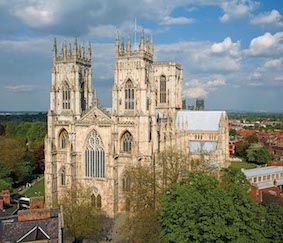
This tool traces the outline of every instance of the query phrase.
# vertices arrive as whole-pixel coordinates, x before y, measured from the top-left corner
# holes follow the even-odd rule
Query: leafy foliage
[[[198,172],[194,172],[190,173],[188,178],[177,184],[173,184],[162,198],[160,210],[161,234],[161,241],[164,242],[259,242],[265,242],[262,232],[263,228],[262,220],[264,216],[264,212],[261,207],[254,202],[248,194],[247,189],[248,184],[241,171],[234,169],[228,169],[223,172],[221,183],[213,176]]]
[[[44,170],[44,149],[43,145],[44,139],[46,132],[46,123],[40,122],[5,122],[0,125],[3,131],[4,130],[0,139],[0,166],[7,168],[9,172],[3,176],[1,172],[0,175],[1,183],[0,188],[8,188],[17,187],[21,184],[23,184],[27,181],[31,180],[35,174],[42,174]]]
[[[80,242],[84,239],[88,238],[97,234],[103,229],[103,216],[102,212],[97,209],[91,202],[91,189],[89,188],[86,189],[79,185],[75,185],[72,189],[67,190],[65,194],[61,200],[59,204],[63,206],[64,223],[68,229],[75,239],[74,242]]]
[[[259,140],[256,134],[254,133],[252,134],[246,137],[248,138],[244,139],[250,144],[254,143],[258,143]]]
[[[240,141],[237,145],[235,151],[235,155],[240,157],[242,158],[246,158],[247,154],[247,152],[246,152],[248,148],[251,145],[248,142],[244,141]]]
[[[267,207],[265,220],[264,221],[264,233],[267,239],[271,242],[277,243],[282,242],[283,236],[283,230],[282,226],[283,220],[283,207],[277,204],[272,204]]]
[[[237,134],[237,133],[236,129],[229,129],[229,136],[236,136]]]
[[[247,157],[248,161],[253,163],[260,164],[264,164],[268,162],[268,161],[272,159],[272,155],[270,154],[269,153],[266,148],[259,144],[251,144],[249,148],[247,150]]]

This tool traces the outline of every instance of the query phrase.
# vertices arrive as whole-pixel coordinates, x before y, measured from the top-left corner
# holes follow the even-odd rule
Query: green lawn
[[[258,166],[255,164],[246,162],[238,161],[233,161],[230,166],[234,168],[239,168],[250,169],[255,168]]]
[[[44,179],[41,180],[37,182],[30,188],[25,192],[22,194],[27,197],[44,196],[45,193],[44,188]]]

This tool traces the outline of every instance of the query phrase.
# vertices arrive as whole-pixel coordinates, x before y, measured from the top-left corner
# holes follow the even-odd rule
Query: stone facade
[[[129,36],[126,45],[116,36],[116,57],[112,95],[112,108],[110,112],[99,106],[94,89],[92,87],[91,54],[91,45],[87,51],[75,41],[72,47],[63,42],[62,51],[58,56],[56,40],[55,39],[53,51],[53,64],[50,97],[50,109],[48,113],[48,134],[45,145],[45,202],[47,207],[55,206],[66,190],[77,184],[92,188],[92,193],[90,197],[96,205],[104,210],[111,216],[125,210],[123,190],[123,181],[125,169],[129,166],[134,166],[140,164],[151,164],[155,154],[169,146],[177,146],[188,150],[188,141],[201,139],[194,135],[201,134],[203,138],[217,141],[217,146],[214,151],[210,153],[214,160],[218,161],[220,166],[225,166],[228,154],[228,120],[225,112],[221,113],[218,121],[218,129],[214,131],[195,131],[177,126],[176,120],[182,105],[182,66],[175,62],[153,62],[154,45],[152,40],[145,39],[142,31],[138,50],[132,50]]]

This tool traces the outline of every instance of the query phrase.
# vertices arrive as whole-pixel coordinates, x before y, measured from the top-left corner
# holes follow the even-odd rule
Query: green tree
[[[219,183],[215,177],[199,172],[190,173],[188,178],[178,184],[173,184],[166,192],[161,201],[160,213],[161,231],[161,242],[227,242],[238,239],[239,234],[237,227],[233,222],[237,215],[233,207],[233,203],[231,198],[227,197],[226,192],[220,187]]]
[[[247,150],[247,160],[252,163],[260,164],[264,164],[268,162],[268,161],[272,159],[272,155],[270,154],[266,148],[259,144],[251,144],[249,148]]]
[[[246,159],[247,153],[248,152],[246,152],[248,148],[251,145],[246,141],[240,141],[237,145],[235,151],[235,155],[240,157]]]
[[[264,218],[264,211],[262,207],[254,202],[248,193],[246,186],[246,182],[240,172],[233,169],[225,171],[222,177],[221,183],[213,176],[198,172],[190,173],[187,179],[171,186],[161,200],[160,214],[161,230],[161,241],[164,242],[266,242],[263,232],[263,226],[262,221]],[[233,176],[232,180],[229,176]]]
[[[47,130],[46,123],[40,122],[34,122],[28,131],[26,135],[29,143],[32,143],[32,145],[36,144],[36,142],[43,141],[45,136],[46,136]]]
[[[91,189],[89,188],[86,189],[79,185],[75,185],[72,189],[68,190],[60,201],[59,204],[63,206],[63,210],[64,222],[67,228],[70,232],[74,238],[74,242],[81,242],[85,239],[90,238],[94,236],[98,237],[104,226],[104,216],[100,210],[94,206],[91,200]]]
[[[278,243],[282,242],[283,236],[283,226],[282,228],[283,220],[283,207],[277,204],[272,204],[266,207],[266,216],[264,222],[264,233],[267,239],[271,242]]]
[[[263,227],[262,220],[264,220],[264,208],[255,202],[251,197],[248,192],[249,184],[244,173],[240,169],[236,168],[229,168],[222,170],[221,182],[222,186],[227,193],[227,196],[231,198],[233,202],[234,208],[236,211],[237,215],[234,219],[234,221],[238,231],[241,232],[238,238],[238,242],[265,242],[265,239],[263,235]]]
[[[229,129],[229,136],[236,136],[237,134],[237,133],[236,129]]]
[[[137,167],[129,168],[126,172],[124,179],[124,189],[126,198],[126,202],[127,210],[129,211],[127,219],[123,227],[123,231],[125,236],[136,241],[147,242],[155,242],[158,238],[158,214],[159,216],[158,207],[159,197],[161,192],[161,188],[156,185],[155,176],[155,172],[152,167],[146,166],[141,166]]]
[[[4,189],[11,189],[11,181],[12,181],[10,177],[11,171],[11,169],[5,165],[5,164],[0,161],[0,191]]]
[[[254,143],[258,143],[259,140],[257,135],[255,134],[257,133],[254,133],[252,134],[246,137],[248,138],[244,139],[250,144]]]
[[[4,136],[5,134],[5,126],[4,125],[0,123],[0,136]]]

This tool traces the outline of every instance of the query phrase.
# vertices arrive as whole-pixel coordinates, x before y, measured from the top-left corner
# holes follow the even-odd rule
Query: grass
[[[230,166],[234,168],[240,168],[249,169],[256,168],[257,166],[256,164],[240,161],[233,161]]]
[[[41,179],[41,180],[37,182],[25,192],[24,191],[23,195],[30,198],[31,197],[39,196],[43,196],[45,195],[44,184],[44,179]]]

